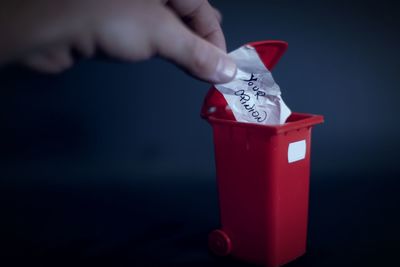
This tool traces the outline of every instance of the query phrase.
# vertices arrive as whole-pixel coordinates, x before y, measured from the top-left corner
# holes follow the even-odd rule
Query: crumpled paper
[[[237,65],[237,72],[235,78],[229,83],[215,85],[218,91],[222,93],[231,109],[236,120],[240,122],[244,122],[270,125],[283,124],[289,116],[291,112],[282,99],[280,88],[275,82],[270,71],[264,65],[258,55],[254,47],[247,45],[229,53],[230,57],[234,60]]]

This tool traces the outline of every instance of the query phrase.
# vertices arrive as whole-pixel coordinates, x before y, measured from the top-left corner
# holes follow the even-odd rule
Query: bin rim
[[[278,125],[265,125],[253,123],[241,122],[236,121],[227,119],[216,118],[215,116],[211,115],[203,118],[213,125],[215,124],[220,125],[224,125],[230,127],[237,127],[241,128],[252,129],[275,135],[279,134],[283,134],[292,131],[299,130],[303,128],[308,128],[313,126],[324,122],[324,118],[322,115],[318,115],[314,114],[293,112],[286,123]],[[296,120],[290,121],[291,118]]]

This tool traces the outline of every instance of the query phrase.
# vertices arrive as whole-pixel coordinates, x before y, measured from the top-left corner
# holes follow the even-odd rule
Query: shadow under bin
[[[323,116],[299,113],[292,113],[284,125],[262,125],[235,121],[232,111],[228,107],[222,94],[212,87],[207,95],[200,115],[209,122],[213,129],[221,227],[209,234],[209,247],[212,252],[220,256],[229,256],[248,262],[273,267],[285,264],[303,255],[306,250],[309,190],[311,134],[312,126],[323,122]],[[248,44],[255,48],[265,66],[271,70],[286,50],[288,43],[281,41],[263,41]]]

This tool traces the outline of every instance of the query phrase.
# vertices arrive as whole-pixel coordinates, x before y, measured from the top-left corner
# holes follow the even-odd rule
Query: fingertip
[[[218,60],[218,61],[215,72],[212,78],[212,82],[218,84],[225,83],[229,82],[234,79],[235,76],[237,71],[237,66],[233,60],[227,56],[221,56]]]

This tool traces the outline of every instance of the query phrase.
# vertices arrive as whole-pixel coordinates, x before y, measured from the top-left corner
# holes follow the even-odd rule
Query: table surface
[[[218,205],[215,181],[213,177],[192,176],[156,177],[132,175],[111,175],[68,177],[64,174],[59,177],[10,177],[1,182],[2,215],[3,237],[1,241],[5,257],[1,257],[0,266],[19,266],[23,263],[32,266],[253,266],[228,258],[217,258],[207,251],[207,233],[218,226]],[[395,265],[399,238],[399,179],[395,174],[379,175],[313,175],[311,181],[310,210],[307,254],[286,266],[300,266],[372,266]]]

